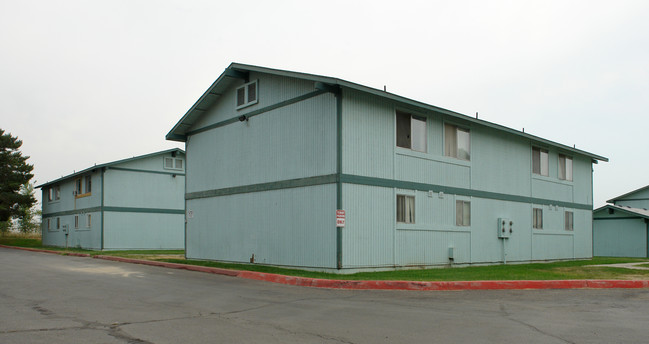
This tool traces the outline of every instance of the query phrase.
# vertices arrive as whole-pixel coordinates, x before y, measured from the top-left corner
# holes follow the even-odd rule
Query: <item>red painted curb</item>
[[[289,276],[251,271],[232,270],[210,267],[153,261],[101,255],[96,255],[91,257],[93,258],[128,263],[141,264],[146,265],[216,274],[281,284],[297,286],[336,289],[365,290],[409,290],[432,291],[477,290],[545,289],[582,289],[586,288],[595,289],[618,288],[628,289],[643,288],[649,288],[649,280],[518,280],[496,281],[384,281],[334,280]],[[1,245],[0,247],[37,252],[50,253],[64,255],[58,251]],[[85,257],[90,257],[90,254],[72,253],[66,255]]]

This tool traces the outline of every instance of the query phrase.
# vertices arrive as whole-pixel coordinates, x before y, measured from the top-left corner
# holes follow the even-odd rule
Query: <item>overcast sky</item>
[[[34,166],[37,185],[97,164],[184,145],[164,140],[164,136],[231,62],[331,76],[377,88],[386,85],[389,92],[469,115],[480,114],[480,118],[610,158],[610,162],[594,165],[594,195],[596,208],[611,198],[649,184],[648,131],[649,118],[649,1],[318,1],[70,1],[0,0],[0,127],[23,140],[23,152]]]

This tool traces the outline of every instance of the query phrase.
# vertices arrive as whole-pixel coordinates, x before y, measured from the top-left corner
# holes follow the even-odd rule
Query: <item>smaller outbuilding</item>
[[[185,181],[185,152],[180,149],[171,149],[154,153],[94,166],[37,186],[42,189],[42,235],[43,245],[101,250],[134,249],[184,249],[184,203]]]
[[[593,214],[593,255],[598,256],[631,257],[649,257],[649,185],[607,201],[608,204],[595,210]]]

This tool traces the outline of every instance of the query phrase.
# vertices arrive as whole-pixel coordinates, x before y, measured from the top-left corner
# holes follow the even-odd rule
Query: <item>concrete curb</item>
[[[101,255],[95,255],[91,258],[137,264],[209,273],[260,281],[297,286],[336,289],[365,290],[409,290],[432,291],[483,290],[541,289],[598,289],[617,288],[626,289],[649,288],[649,280],[518,280],[496,281],[385,281],[335,280],[300,277],[239,270],[232,270],[210,267],[134,259]],[[31,251],[83,257],[92,257],[88,254],[74,253],[66,254],[58,251],[0,245],[0,247]]]
[[[50,250],[40,249],[25,247],[21,247],[2,245],[0,243],[0,247],[5,248],[15,249],[29,251],[35,252],[39,252],[55,254],[71,256],[84,257],[91,257],[91,255],[89,254],[78,253],[72,252],[65,252]]]

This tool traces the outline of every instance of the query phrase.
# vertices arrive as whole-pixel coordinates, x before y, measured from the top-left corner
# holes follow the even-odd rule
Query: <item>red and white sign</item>
[[[345,210],[336,210],[336,227],[345,227]]]

